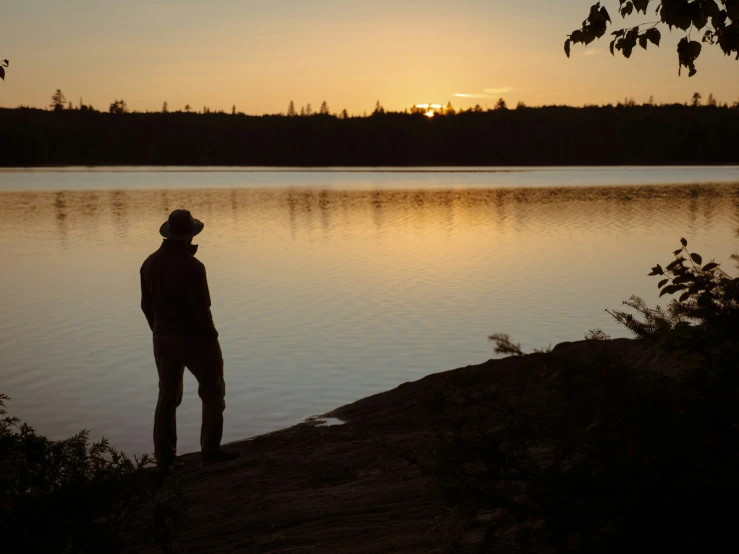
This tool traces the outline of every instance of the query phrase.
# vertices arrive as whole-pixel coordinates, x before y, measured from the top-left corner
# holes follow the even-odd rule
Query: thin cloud
[[[510,86],[506,86],[504,87],[484,89],[484,92],[490,95],[500,95],[510,93],[516,90]]]
[[[452,95],[455,97],[479,99],[492,98],[494,97],[488,94],[478,93],[456,93]]]
[[[589,57],[595,56],[599,54],[600,54],[601,50],[593,48],[591,48],[583,51],[580,55],[580,56]]]

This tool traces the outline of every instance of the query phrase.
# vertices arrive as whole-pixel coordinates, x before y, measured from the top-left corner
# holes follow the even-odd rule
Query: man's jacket
[[[214,325],[210,309],[211,303],[204,265],[194,257],[195,248],[181,241],[164,240],[160,248],[146,259],[140,270],[142,299],[140,305],[155,336],[196,336],[217,338],[218,334]]]

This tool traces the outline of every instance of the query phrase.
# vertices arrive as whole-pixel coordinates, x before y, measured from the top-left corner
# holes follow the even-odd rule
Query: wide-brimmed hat
[[[167,239],[180,240],[185,240],[199,234],[204,229],[204,223],[194,218],[188,210],[180,209],[175,209],[169,216],[168,220],[161,225],[160,230],[160,234]]]

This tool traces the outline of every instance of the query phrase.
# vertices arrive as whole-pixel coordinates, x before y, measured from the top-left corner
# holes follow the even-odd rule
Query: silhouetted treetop
[[[650,7],[656,6],[654,13],[659,17],[658,21],[640,23],[632,27],[622,28],[611,33],[610,51],[615,56],[615,50],[620,50],[625,57],[629,58],[637,44],[646,50],[650,42],[656,46],[660,45],[661,38],[660,25],[666,25],[671,31],[674,26],[688,33],[678,42],[679,74],[684,66],[689,69],[689,76],[693,76],[696,72],[695,62],[702,52],[702,43],[719,46],[725,55],[735,55],[739,61],[739,0],[661,0],[661,2],[650,0],[619,0],[618,10],[623,18],[642,13],[646,16]],[[595,40],[603,37],[612,21],[609,12],[599,2],[591,7],[589,15],[583,22],[581,28],[572,32],[565,42],[565,52],[569,58],[572,44],[580,43],[586,46]],[[700,42],[692,39],[691,34],[693,29],[704,32]]]
[[[66,98],[60,89],[57,89],[52,96],[52,101],[50,107],[55,111],[63,111],[66,103]]]
[[[387,112],[363,117],[333,116],[297,117],[274,115],[233,117],[226,113],[126,113],[113,115],[85,110],[54,112],[24,108],[0,110],[0,166],[69,165],[202,165],[353,166],[459,165],[464,166],[717,164],[739,164],[739,110],[722,105],[690,107],[688,97],[685,104],[661,105],[638,105],[631,98],[616,106],[576,108],[561,106],[485,110],[481,107],[428,117],[420,113]]]
[[[124,100],[115,100],[111,104],[108,111],[112,114],[123,114],[128,112],[127,106]]]

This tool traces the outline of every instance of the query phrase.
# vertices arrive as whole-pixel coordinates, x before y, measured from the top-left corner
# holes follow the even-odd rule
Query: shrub
[[[132,459],[110,445],[106,439],[91,444],[87,430],[67,439],[56,441],[37,435],[33,428],[7,415],[4,402],[9,398],[0,394],[0,469],[0,544],[4,552],[111,552],[119,548],[119,533],[127,528],[149,507],[159,517],[153,524],[154,537],[166,548],[169,541],[166,530],[181,513],[183,498],[177,482],[160,473],[146,469],[153,460],[146,455]]]

